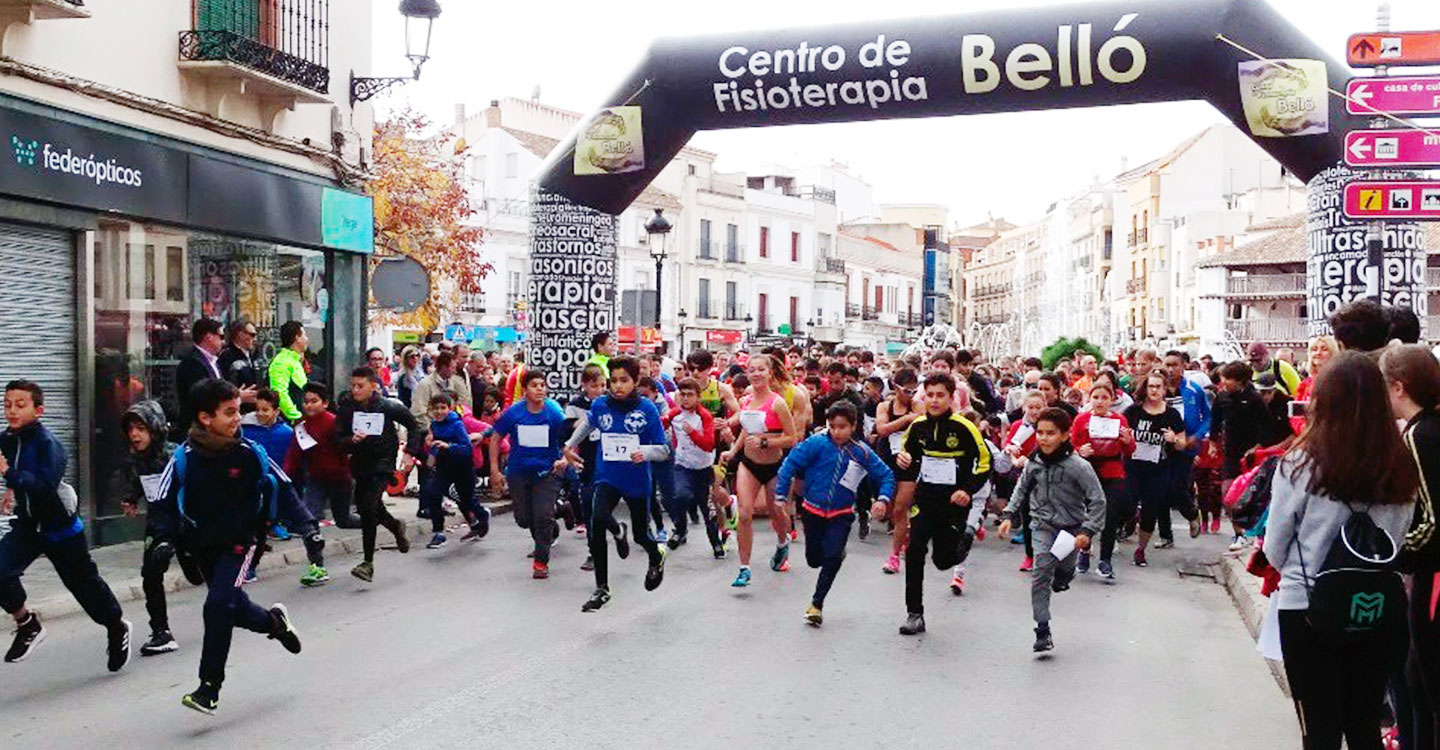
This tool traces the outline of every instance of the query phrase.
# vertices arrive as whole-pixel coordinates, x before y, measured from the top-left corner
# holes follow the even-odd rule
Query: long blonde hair
[[[1306,372],[1312,377],[1318,374],[1320,367],[1314,360],[1314,350],[1317,344],[1328,350],[1330,355],[1329,359],[1333,360],[1340,350],[1337,342],[1333,336],[1327,334],[1318,336],[1312,339],[1307,347],[1306,362]]]

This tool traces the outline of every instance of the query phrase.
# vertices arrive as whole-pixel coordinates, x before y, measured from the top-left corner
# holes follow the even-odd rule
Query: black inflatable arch
[[[837,26],[659,40],[639,67],[605,102],[605,106],[639,106],[643,124],[644,168],[629,173],[574,174],[578,130],[550,155],[539,184],[577,203],[614,215],[624,210],[698,130],[1014,111],[1180,100],[1207,100],[1246,133],[1250,133],[1240,99],[1239,63],[1255,59],[1219,39],[1221,35],[1267,58],[1324,61],[1330,88],[1342,91],[1351,73],[1260,0],[1173,0],[1166,2],[1096,3]],[[1341,161],[1343,136],[1355,120],[1337,100],[1329,105],[1328,133],[1254,140],[1305,182]]]

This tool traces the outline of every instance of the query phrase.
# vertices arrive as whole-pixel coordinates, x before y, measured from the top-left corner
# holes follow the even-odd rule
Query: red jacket
[[[686,433],[700,450],[709,452],[715,450],[715,434],[714,418],[706,408],[700,406],[695,410],[701,420],[701,427],[698,431],[691,430]],[[670,426],[674,418],[682,413],[683,409],[677,406],[664,415],[662,421],[665,426]],[[677,444],[672,436],[672,448]]]
[[[308,450],[300,449],[298,437],[293,439],[283,467],[287,474],[294,476],[303,463],[308,476],[324,481],[349,481],[350,475],[347,455],[341,451],[335,439],[336,415],[328,410],[316,415],[303,417],[302,423],[309,435],[318,442]]]
[[[1132,453],[1136,447],[1133,434],[1121,415],[1112,412],[1111,417],[1121,420],[1121,438],[1091,438],[1088,430],[1092,415],[1089,411],[1079,415],[1073,423],[1071,431],[1071,442],[1077,450],[1082,446],[1088,444],[1094,449],[1094,455],[1088,458],[1100,479],[1105,480],[1121,480],[1125,479],[1124,458]]]

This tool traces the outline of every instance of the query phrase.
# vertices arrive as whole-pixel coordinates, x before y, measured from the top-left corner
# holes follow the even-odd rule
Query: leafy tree
[[[415,259],[431,274],[431,294],[426,303],[410,313],[378,309],[372,304],[372,322],[433,331],[445,317],[459,310],[462,295],[481,291],[481,280],[494,269],[481,258],[482,229],[472,221],[478,211],[465,187],[465,147],[444,138],[424,135],[430,124],[423,115],[404,110],[383,123],[377,123],[373,144],[373,174],[366,191],[374,200],[376,252],[369,267],[372,272],[384,258],[402,255]]]
[[[1099,360],[1103,360],[1103,354],[1100,348],[1083,337],[1070,338],[1062,337],[1042,350],[1041,359],[1045,370],[1053,370],[1060,360],[1067,357],[1072,357],[1075,351],[1082,350],[1094,355]]]

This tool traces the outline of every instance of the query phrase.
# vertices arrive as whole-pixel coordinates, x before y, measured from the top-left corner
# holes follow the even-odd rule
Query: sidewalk
[[[1219,561],[1220,582],[1228,591],[1253,639],[1258,638],[1261,626],[1270,605],[1269,599],[1260,593],[1261,579],[1246,571],[1246,564],[1251,553],[1251,547],[1237,552],[1224,552]],[[1288,699],[1291,695],[1282,662],[1265,660],[1277,684]],[[1256,657],[1261,658],[1257,651]]]
[[[144,601],[140,571],[143,553],[143,542],[137,541],[92,549],[92,556],[101,574],[127,612],[126,617],[142,629],[145,616],[143,605],[135,604]],[[82,613],[80,606],[60,581],[52,566],[43,558],[32,565],[22,579],[27,595],[27,606],[49,620]],[[298,575],[307,561],[303,545],[297,536],[285,541],[271,541],[272,550],[262,557],[256,573],[260,579],[266,579],[276,575]],[[349,565],[342,566],[333,562],[343,556],[362,552],[361,530],[327,527],[322,529],[328,566],[332,577],[347,575]],[[406,524],[411,545],[423,546],[431,535],[429,519],[416,519],[418,499],[410,497],[386,497],[386,505],[394,516]],[[180,573],[178,564],[172,564],[166,575],[166,591],[172,592],[193,586]],[[483,502],[493,516],[508,514],[511,503],[506,499],[498,502]],[[388,532],[381,530],[381,543],[392,544]],[[461,522],[457,517],[449,520],[452,524]]]

